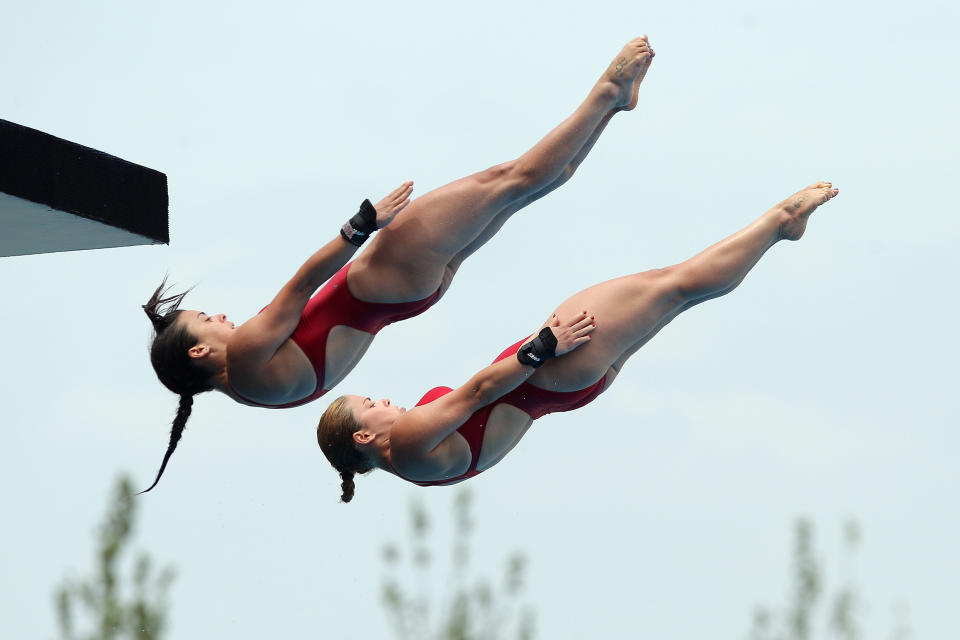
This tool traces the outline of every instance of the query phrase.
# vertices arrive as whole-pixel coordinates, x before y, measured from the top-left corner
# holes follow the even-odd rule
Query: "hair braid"
[[[353,439],[353,433],[361,428],[352,412],[345,404],[346,396],[341,396],[334,401],[323,414],[318,424],[317,433],[318,444],[328,460],[341,477],[341,502],[348,503],[353,499],[355,490],[354,478],[356,474],[365,474],[375,468],[366,455],[356,448]]]
[[[348,503],[351,501],[354,495],[355,489],[354,479],[355,473],[351,471],[341,471],[340,476],[342,481],[341,486],[342,493],[341,498],[341,502]]]
[[[176,323],[181,312],[178,308],[187,292],[169,295],[165,277],[143,308],[153,327],[154,334],[150,350],[151,362],[160,382],[171,391],[181,397],[171,432],[169,445],[154,483],[141,494],[149,491],[157,484],[181,436],[192,410],[193,398],[196,394],[212,390],[209,372],[191,361],[187,351],[198,342],[182,323]]]
[[[185,428],[188,419],[192,411],[193,399],[193,395],[181,395],[177,412],[172,425],[169,444],[156,477],[152,485],[139,493],[146,493],[153,489],[157,484],[164,471],[169,459],[175,450]]]

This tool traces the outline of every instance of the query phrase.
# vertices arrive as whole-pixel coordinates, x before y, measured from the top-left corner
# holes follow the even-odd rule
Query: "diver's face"
[[[346,402],[358,423],[371,432],[378,434],[388,431],[397,420],[406,412],[405,408],[395,406],[386,398],[375,400],[368,397],[356,396],[349,396]]]
[[[225,314],[209,315],[201,311],[185,310],[180,313],[178,320],[199,343],[218,342],[222,340],[227,340],[235,329],[234,323],[227,320]]]

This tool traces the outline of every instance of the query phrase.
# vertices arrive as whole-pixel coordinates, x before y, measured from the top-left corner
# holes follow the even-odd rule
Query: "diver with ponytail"
[[[440,299],[464,261],[494,236],[513,214],[566,183],[591,150],[614,115],[636,107],[640,85],[655,55],[645,36],[629,41],[606,68],[575,111],[521,156],[447,184],[411,201],[413,182],[406,181],[374,206],[366,199],[357,213],[330,235],[334,237],[309,258],[259,314],[237,327],[223,315],[179,308],[184,294],[168,295],[162,283],[144,307],[157,333],[150,356],[161,383],[181,397],[164,465],[175,448],[190,413],[193,395],[215,389],[244,405],[276,409],[298,406],[319,398],[341,381],[358,363],[380,330],[392,323],[421,314]],[[343,476],[344,500],[353,493],[352,471]],[[351,261],[360,246],[369,240],[368,248]],[[302,234],[306,230],[291,228],[290,234]],[[389,225],[383,233],[373,233]]]
[[[561,303],[541,330],[508,347],[494,361],[457,388],[434,387],[410,410],[393,404],[388,398],[374,399],[360,395],[341,396],[324,412],[317,425],[317,444],[341,479],[341,502],[351,502],[355,494],[354,477],[377,468],[418,486],[444,486],[468,480],[501,462],[528,432],[534,421],[550,413],[576,410],[593,401],[611,385],[629,358],[681,313],[701,303],[728,294],[738,286],[769,249],[784,240],[796,241],[802,237],[812,212],[839,194],[830,182],[816,182],[785,199],[744,228],[679,264],[615,278],[586,288]],[[628,446],[623,438],[628,429],[613,427],[577,437],[604,438],[613,447]],[[441,362],[463,355],[462,344],[438,346],[429,356]],[[538,273],[522,284],[534,287],[544,280]]]
[[[143,308],[154,328],[155,334],[150,350],[151,362],[160,381],[171,391],[179,395],[178,409],[172,425],[169,444],[154,482],[141,493],[146,493],[155,487],[163,473],[170,458],[177,446],[192,410],[194,395],[212,390],[207,373],[191,361],[187,351],[198,342],[183,326],[178,325],[176,321],[181,312],[178,307],[187,292],[164,297],[168,290],[165,278]]]

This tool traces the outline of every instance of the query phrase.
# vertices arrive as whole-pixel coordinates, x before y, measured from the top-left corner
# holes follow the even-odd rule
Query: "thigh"
[[[547,362],[529,381],[536,386],[557,391],[572,391],[586,388],[604,376],[610,367],[618,363],[625,352],[654,334],[667,321],[677,314],[683,303],[671,273],[667,270],[653,270],[607,281],[579,292],[562,303],[555,312],[562,319],[587,311],[596,317],[597,328],[591,335],[590,342],[571,353]]]
[[[512,172],[513,163],[506,163],[456,181],[432,191],[411,202],[388,227],[380,231],[357,260],[349,275],[351,289],[361,298],[377,302],[397,302],[418,299],[429,295],[439,287],[446,267],[461,252],[475,241],[510,203],[514,195]]]

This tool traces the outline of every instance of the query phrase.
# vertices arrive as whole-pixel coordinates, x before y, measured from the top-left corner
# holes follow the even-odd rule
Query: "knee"
[[[573,176],[576,170],[576,166],[572,163],[565,166],[558,177],[555,181],[556,186],[560,186],[570,180]]]
[[[669,308],[681,308],[693,299],[693,290],[685,281],[683,271],[678,265],[650,270],[646,274],[657,293],[657,297]]]
[[[510,180],[511,185],[522,194],[526,194],[535,192],[546,186],[550,182],[549,177],[545,173],[542,167],[521,160],[513,162],[512,173]]]
[[[518,160],[514,160],[496,165],[478,173],[474,177],[480,185],[506,194],[509,200],[514,200],[523,196],[535,189],[539,178],[534,168],[530,167]]]
[[[548,187],[552,190],[569,180],[575,174],[576,166],[572,163],[565,166],[558,175],[546,174],[543,168],[520,160],[512,160],[489,168],[476,175],[477,180],[482,184],[487,185],[494,184],[501,188],[509,194],[511,200],[538,192]]]
[[[506,196],[508,200],[512,200],[523,195],[522,174],[517,159],[492,166],[472,176],[480,186]]]
[[[486,185],[508,181],[516,171],[517,162],[515,160],[495,165],[474,175],[474,177],[480,183]]]
[[[566,165],[557,173],[549,173],[544,167],[518,162],[514,170],[514,181],[521,190],[528,193],[547,193],[559,187],[571,179],[577,169],[577,165],[571,162]]]

